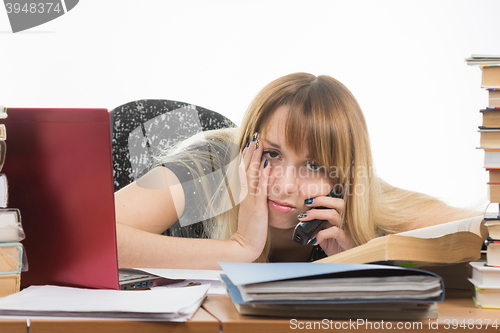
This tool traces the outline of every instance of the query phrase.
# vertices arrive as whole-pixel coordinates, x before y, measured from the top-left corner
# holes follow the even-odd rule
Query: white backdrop
[[[466,206],[485,203],[487,175],[482,168],[483,152],[475,149],[479,142],[477,127],[482,122],[478,110],[487,106],[487,94],[480,86],[480,69],[466,65],[463,59],[473,54],[500,54],[499,22],[500,0],[350,1],[248,1],[82,0],[74,9],[58,19],[24,32],[12,34],[5,9],[0,7],[0,105],[51,107],[105,107],[110,109],[133,100],[148,98],[170,99],[192,103],[220,112],[239,124],[250,101],[263,86],[277,77],[299,71],[331,75],[345,84],[356,96],[367,118],[377,170],[382,177],[394,185],[431,194],[453,205]]]

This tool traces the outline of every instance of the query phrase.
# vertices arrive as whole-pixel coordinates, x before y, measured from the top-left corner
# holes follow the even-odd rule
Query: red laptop
[[[21,286],[48,284],[113,289],[119,289],[117,259],[110,124],[110,113],[105,109],[7,108],[8,118],[0,121],[6,125],[7,135],[7,153],[2,173],[6,174],[9,186],[9,207],[20,208],[26,238],[23,242],[29,263],[29,271],[21,274]]]

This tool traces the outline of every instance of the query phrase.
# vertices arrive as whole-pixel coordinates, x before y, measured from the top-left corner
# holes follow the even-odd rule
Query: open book
[[[362,245],[314,262],[317,263],[355,263],[390,262],[415,266],[427,266],[456,263],[475,260],[480,258],[481,248],[486,237],[487,230],[483,223],[483,216],[466,219],[400,233],[388,235],[374,239]]]

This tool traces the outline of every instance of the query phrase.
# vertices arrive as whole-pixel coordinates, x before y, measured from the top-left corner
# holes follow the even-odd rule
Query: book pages
[[[483,237],[482,234],[481,227],[483,220],[482,214],[481,216],[460,220],[450,222],[446,223],[414,230],[398,233],[397,235],[414,237],[421,238],[435,238],[454,233],[459,232],[465,231],[472,232],[476,234],[481,237]]]

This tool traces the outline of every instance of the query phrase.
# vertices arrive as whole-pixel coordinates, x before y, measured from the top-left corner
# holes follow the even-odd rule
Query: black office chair
[[[114,190],[116,191],[129,184],[148,171],[153,155],[161,150],[170,148],[174,144],[202,131],[232,127],[237,127],[232,121],[216,112],[197,106],[182,102],[167,100],[152,100],[137,100],[117,107],[111,111],[111,123],[113,166]]]
[[[138,100],[117,107],[111,111],[111,123],[113,166],[114,190],[117,191],[137,179],[149,170],[152,164],[152,159],[155,154],[162,150],[170,148],[174,144],[202,131],[233,127],[237,127],[233,122],[216,112],[197,106],[186,103],[168,100]],[[207,237],[204,233],[203,227],[201,223],[181,227],[178,221],[162,234],[178,237],[201,238]]]

